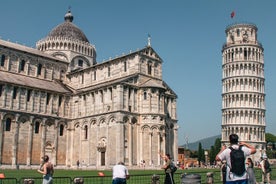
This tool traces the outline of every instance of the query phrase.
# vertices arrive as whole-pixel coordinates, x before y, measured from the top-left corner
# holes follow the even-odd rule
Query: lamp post
[[[207,167],[208,159],[208,151],[204,151],[205,159],[205,163]]]

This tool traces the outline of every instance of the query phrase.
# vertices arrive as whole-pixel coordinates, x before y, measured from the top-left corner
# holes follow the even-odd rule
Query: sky
[[[191,143],[202,139],[221,134],[221,108],[222,100],[221,96],[222,88],[222,46],[226,41],[225,28],[229,25],[235,23],[254,23],[258,28],[258,39],[264,47],[265,67],[266,118],[266,132],[276,135],[276,128],[275,124],[276,118],[276,80],[274,71],[276,67],[276,35],[275,31],[276,25],[276,0],[170,0],[65,0],[49,0],[45,1],[33,0],[9,0],[0,2],[1,9],[0,14],[0,35],[1,39],[19,43],[34,48],[37,41],[46,37],[52,29],[64,21],[64,16],[70,6],[74,18],[73,23],[81,29],[92,44],[96,47],[98,63],[123,54],[144,48],[147,44],[149,34],[151,38],[151,46],[163,60],[163,79],[178,96],[177,100],[178,138],[179,145],[185,144],[186,140]],[[232,11],[236,11],[234,18],[229,17]]]

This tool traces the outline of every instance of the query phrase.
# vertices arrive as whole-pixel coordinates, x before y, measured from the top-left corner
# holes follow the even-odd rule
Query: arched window
[[[1,56],[1,66],[4,66],[5,64],[5,58],[6,58],[4,54]]]
[[[25,65],[25,60],[21,60],[20,67],[20,71],[24,71]]]
[[[96,71],[94,71],[94,80],[96,80]]]
[[[148,74],[151,75],[152,73],[152,67],[150,63],[148,65]]]
[[[63,136],[64,130],[64,125],[61,124],[60,126],[59,135],[62,136]]]
[[[2,95],[3,85],[1,83],[0,86],[0,98]]]
[[[37,70],[37,75],[41,75],[42,68],[42,64],[39,64]]]
[[[13,99],[16,99],[17,95],[17,89],[19,88],[15,87],[14,86],[13,93]]]
[[[84,130],[84,139],[88,139],[88,127],[89,126],[85,125]]]
[[[147,100],[147,93],[148,92],[144,91],[144,100]]]
[[[39,128],[40,124],[37,120],[35,123],[35,133],[38,134],[39,132]]]
[[[59,95],[58,102],[58,106],[60,107],[62,103],[62,99],[63,100],[61,95]]]
[[[124,72],[128,71],[127,70],[127,63],[128,62],[124,61]]]
[[[109,66],[108,69],[108,77],[110,77],[111,70]]]
[[[5,123],[6,127],[5,125],[5,131],[10,131],[11,129],[11,119],[9,118],[6,119],[6,125]]]
[[[29,103],[31,96],[32,90],[30,89],[28,90],[27,91],[27,100]]]
[[[83,60],[79,59],[78,61],[78,65],[79,67],[83,67]]]

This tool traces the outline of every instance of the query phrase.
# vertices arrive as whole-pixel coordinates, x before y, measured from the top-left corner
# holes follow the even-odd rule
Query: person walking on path
[[[256,184],[256,179],[254,170],[254,166],[253,162],[251,158],[247,158],[247,163],[246,161],[247,166],[248,182],[248,184]]]
[[[216,156],[216,161],[221,161],[226,160],[227,167],[226,170],[226,184],[236,184],[234,183],[241,184],[246,184],[247,182],[247,175],[245,169],[245,158],[250,155],[256,153],[256,149],[254,147],[247,143],[238,141],[239,138],[237,134],[232,134],[229,136],[230,146],[228,147],[225,146],[227,145],[223,145],[220,151]],[[233,161],[233,157],[240,161],[238,162],[233,162],[232,161],[233,165],[232,167],[231,160]],[[240,167],[236,167],[236,165],[240,165]],[[241,156],[240,151],[242,151],[242,155]],[[236,155],[232,153],[237,153]],[[243,158],[240,157],[243,156]]]
[[[127,167],[126,168],[123,162],[119,162],[118,164],[113,167],[112,172],[113,177],[112,178],[112,184],[126,184],[128,179],[130,178],[130,177]]]
[[[262,172],[262,183],[266,183],[268,184],[270,183],[271,171],[270,164],[268,160],[267,155],[264,153],[262,157],[262,159],[260,163],[260,165]]]
[[[53,165],[49,160],[49,159],[48,155],[44,155],[46,156],[42,157],[44,165],[43,163],[43,165],[40,169],[36,170],[40,173],[43,174],[43,183],[41,184],[52,184],[53,182],[53,176],[54,170]]]
[[[223,162],[222,160],[221,171],[221,180],[223,184],[226,184],[226,171],[227,167],[225,159]]]
[[[163,155],[160,153],[159,152],[160,157],[164,159],[165,160],[165,164],[160,168],[164,169],[166,176],[165,174],[165,179],[164,184],[174,184],[174,180],[173,173],[170,167],[172,160],[171,162],[170,156],[169,154]]]

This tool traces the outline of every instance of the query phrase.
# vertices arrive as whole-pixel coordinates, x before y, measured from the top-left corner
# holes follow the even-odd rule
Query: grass
[[[101,171],[95,170],[64,170],[56,169],[54,173],[54,177],[71,177],[71,178],[83,176],[98,176],[98,172],[104,172],[105,176],[110,176],[112,175],[112,171],[110,170]],[[42,175],[35,170],[19,169],[21,170],[6,169],[8,170],[0,170],[0,173],[4,173],[6,178],[15,178],[17,179],[24,178],[41,177]],[[152,174],[163,174],[163,171],[161,170],[131,170],[129,171],[131,175],[135,175]]]
[[[68,177],[72,178],[81,177],[85,177],[98,176],[98,172],[104,172],[105,176],[111,177],[113,171],[109,170],[102,171],[94,170],[64,170],[56,169],[54,175],[54,177]],[[206,173],[210,172],[214,172],[214,177],[215,183],[220,183],[220,170],[218,169],[207,169],[197,168],[195,169],[181,170],[177,170],[175,174],[175,179],[180,178],[181,178],[181,174],[185,173],[190,174],[200,174],[201,176],[202,181],[206,181]],[[6,178],[16,178],[18,181],[22,178],[38,178],[43,176],[35,170],[28,170],[22,169],[20,170],[0,170],[0,173],[4,173]],[[160,175],[163,180],[164,171],[162,170],[129,170],[130,174],[130,175],[134,176],[135,175],[151,175],[155,174]],[[256,168],[255,173],[257,181],[261,181],[261,173],[260,169]],[[276,175],[274,174],[276,170],[273,168],[272,175],[272,179],[276,181]]]

